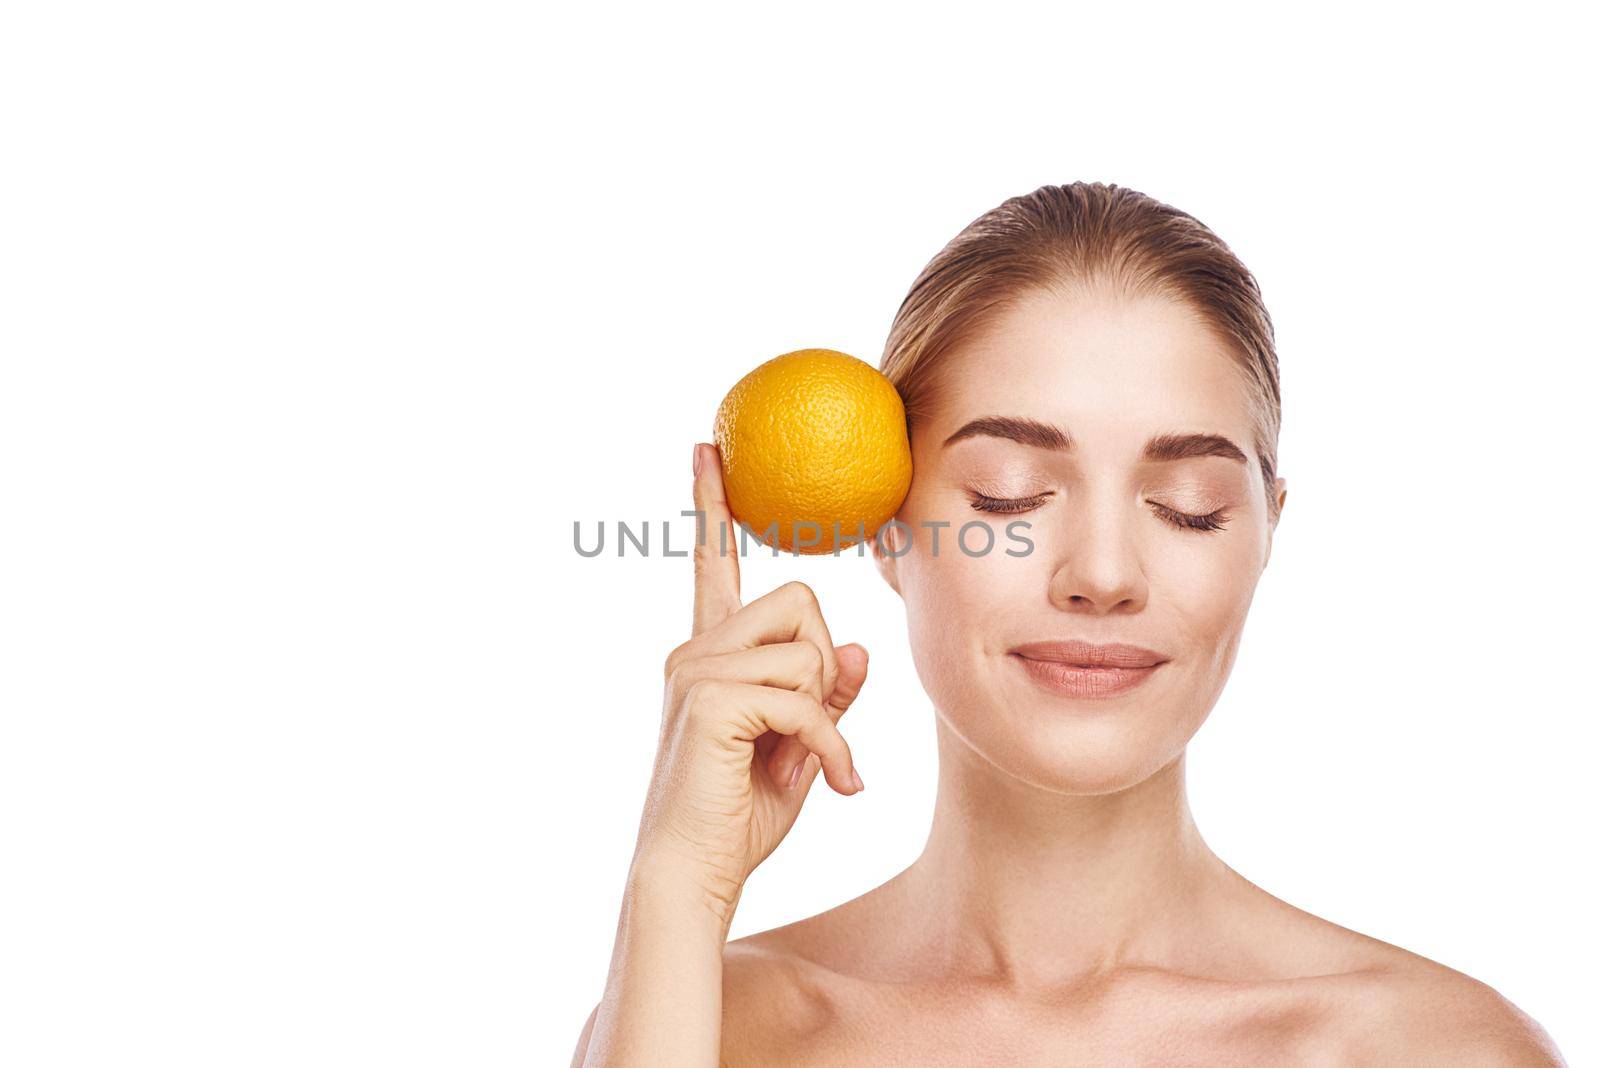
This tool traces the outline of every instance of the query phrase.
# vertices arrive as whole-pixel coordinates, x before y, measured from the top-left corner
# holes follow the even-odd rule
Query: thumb
[[[837,669],[835,687],[823,704],[835,724],[859,694],[866,676],[868,657],[867,650],[857,643],[834,647]],[[802,775],[796,781],[797,785],[808,786],[820,769],[820,760],[809,752],[796,735],[787,735],[779,738],[768,758],[769,772],[774,783],[785,786],[798,768]]]
[[[859,695],[866,677],[869,657],[866,648],[856,643],[834,648],[838,670],[834,689],[824,705],[836,723]],[[798,752],[802,753],[799,778],[797,782],[798,792],[803,796],[807,793],[812,782],[821,772],[821,762],[819,757],[799,747]]]
[[[869,656],[867,650],[857,642],[835,648],[837,671],[835,687],[825,703],[829,708],[830,713],[836,721],[849,707],[859,694],[866,678]]]

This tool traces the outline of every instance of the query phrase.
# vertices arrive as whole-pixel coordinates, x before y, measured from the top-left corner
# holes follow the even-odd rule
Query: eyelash
[[[972,493],[972,506],[979,511],[1008,514],[1030,510],[1042,503],[1052,494],[1046,493],[1025,498],[1015,499],[994,498],[978,493]]]
[[[1151,501],[1152,506],[1174,527],[1201,532],[1214,532],[1225,528],[1229,517],[1224,508],[1204,515],[1191,515]],[[973,509],[993,513],[1012,514],[1031,510],[1046,501],[1052,494],[1046,493],[1026,498],[1012,499],[993,498],[973,492],[971,501]]]
[[[1167,518],[1172,525],[1185,529],[1198,531],[1203,533],[1219,531],[1225,527],[1230,516],[1222,509],[1203,515],[1191,515],[1151,502],[1154,507]]]

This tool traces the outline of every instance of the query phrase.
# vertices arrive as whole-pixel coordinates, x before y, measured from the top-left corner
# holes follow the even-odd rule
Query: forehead
[[[1164,296],[1125,296],[1087,291],[1070,294],[1036,291],[991,316],[975,334],[946,357],[939,405],[929,421],[936,442],[973,417],[984,415],[1026,416],[1064,425],[1084,446],[1144,438],[1154,431],[1203,431],[1224,433],[1243,444],[1251,440],[1252,409],[1244,375],[1227,348],[1188,304]]]

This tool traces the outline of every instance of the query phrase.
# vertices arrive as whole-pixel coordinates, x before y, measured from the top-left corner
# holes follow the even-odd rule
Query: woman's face
[[[892,556],[878,555],[879,568],[905,601],[914,660],[924,686],[945,723],[990,761],[1031,783],[1071,794],[1105,793],[1134,785],[1178,756],[1214,706],[1234,661],[1242,629],[1272,541],[1262,476],[1253,451],[1253,415],[1241,370],[1188,306],[1165,298],[1040,292],[990,320],[978,336],[949,354],[939,406],[912,431],[914,479],[897,519],[908,526],[886,536]],[[1141,646],[1164,659],[1127,690],[1108,696],[1086,696],[1073,686],[1099,687],[1106,674],[1049,682],[1077,669],[1044,667],[1013,652],[1022,645],[1075,641]],[[1162,436],[1210,435],[1182,444],[1160,449]]]

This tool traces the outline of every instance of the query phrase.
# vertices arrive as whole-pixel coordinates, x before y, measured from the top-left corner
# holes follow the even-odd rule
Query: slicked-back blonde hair
[[[1154,295],[1176,298],[1188,304],[1226,345],[1243,373],[1256,415],[1253,444],[1266,488],[1269,523],[1279,518],[1275,488],[1281,401],[1273,326],[1253,275],[1218,236],[1194,217],[1142,193],[1112,184],[1078,182],[1068,185],[1045,185],[1026,195],[1012,197],[970,223],[933,258],[918,276],[894,318],[880,368],[901,393],[910,430],[938,404],[941,368],[949,352],[971,336],[994,313],[1035,292],[1101,290],[1129,296]]]

